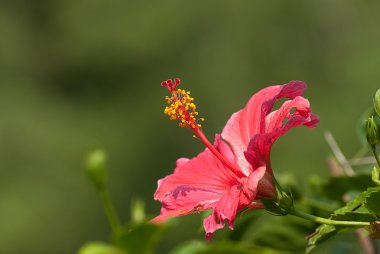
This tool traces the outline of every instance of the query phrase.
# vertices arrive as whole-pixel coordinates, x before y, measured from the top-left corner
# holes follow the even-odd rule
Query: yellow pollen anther
[[[202,126],[197,121],[204,121],[204,118],[197,119],[198,112],[196,110],[196,105],[193,103],[194,99],[190,95],[190,91],[186,91],[182,89],[177,89],[177,91],[173,91],[171,97],[166,96],[165,99],[168,105],[164,110],[164,114],[168,115],[170,120],[177,120],[179,121],[178,125],[181,127],[189,127],[193,129],[199,128]]]

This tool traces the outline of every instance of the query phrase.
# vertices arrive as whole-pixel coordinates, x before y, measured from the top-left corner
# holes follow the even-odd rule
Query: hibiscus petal
[[[187,163],[190,159],[186,158],[181,158],[177,159],[176,163],[176,167],[178,168]]]
[[[205,205],[212,203],[220,199],[224,193],[228,191],[230,187],[239,183],[239,179],[232,171],[227,168],[207,149],[206,149],[196,157],[190,160],[183,159],[177,160],[177,167],[172,174],[158,181],[158,187],[154,195],[155,200],[159,200],[162,204],[161,216],[166,216],[167,214],[182,215],[200,210],[205,209]]]
[[[302,95],[307,85],[301,81],[292,81],[287,84],[268,87],[253,95],[249,101],[243,109],[233,114],[227,123],[221,135],[222,137],[230,146],[237,159],[237,162],[244,173],[247,177],[254,168],[247,161],[244,154],[251,139],[257,134],[265,131],[265,118],[271,111],[276,100],[286,97],[291,99],[296,97]]]
[[[316,126],[320,119],[315,115],[312,114],[308,100],[302,97],[295,97],[293,100],[285,102],[278,110],[274,111],[268,115],[265,120],[266,125],[265,129],[265,133],[257,134],[252,138],[245,153],[246,158],[254,167],[266,165],[270,174],[272,170],[270,167],[270,151],[272,146],[276,139],[283,135],[292,128],[297,126],[304,125],[311,128]],[[291,109],[295,109],[295,113],[291,114],[290,111]]]
[[[242,184],[244,192],[249,200],[251,201],[256,199],[257,194],[262,195],[265,191],[268,195],[265,196],[274,196],[271,194],[274,194],[273,177],[269,175],[268,177],[265,177],[266,173],[266,166],[261,166],[263,167],[259,167],[253,171],[252,171],[248,177],[242,179]]]
[[[151,222],[156,223],[160,223],[164,222],[172,217],[176,216],[180,216],[203,211],[209,209],[210,209],[210,204],[217,202],[222,196],[222,194],[214,191],[205,189],[197,188],[193,188],[186,186],[179,186],[169,195],[168,195],[161,200],[162,204],[161,212],[159,216],[155,217]]]
[[[219,229],[224,227],[226,221],[230,229],[233,229],[233,225],[237,212],[242,209],[246,207],[255,208],[264,208],[261,204],[252,203],[256,196],[258,188],[258,186],[262,180],[266,170],[264,167],[262,167],[250,173],[249,177],[242,178],[241,185],[232,186],[228,192],[224,194],[222,198],[218,201],[214,203],[209,205],[213,209],[213,213],[209,217],[204,220],[204,226],[206,233],[206,239],[211,239],[215,231]],[[268,190],[274,191],[272,185]]]
[[[235,167],[238,169],[239,169],[239,165],[237,163],[236,157],[232,150],[230,145],[224,140],[222,138],[220,134],[216,134],[215,137],[215,146],[220,153]],[[239,172],[235,172],[238,176],[242,177],[245,175],[240,172],[242,171],[237,171]]]
[[[306,121],[304,122],[310,122],[311,112],[310,105],[308,100],[302,97],[298,96],[291,100],[284,102],[282,106],[277,110],[272,112],[266,116],[265,121],[266,124],[265,129],[265,134],[273,131],[277,128],[283,127],[285,121],[289,120],[290,118],[298,115],[304,117]],[[308,124],[309,127],[314,127],[319,121],[311,121],[312,125]],[[290,114],[291,109],[294,109],[296,111],[292,114]]]
[[[212,237],[214,232],[219,229],[224,227],[226,221],[227,221],[229,228],[233,230],[233,223],[235,219],[238,209],[240,205],[240,200],[241,190],[236,186],[232,186],[230,190],[226,193],[223,196],[219,201],[214,204],[213,209],[213,213],[209,217],[205,219],[203,224],[206,232],[206,239],[210,240]]]

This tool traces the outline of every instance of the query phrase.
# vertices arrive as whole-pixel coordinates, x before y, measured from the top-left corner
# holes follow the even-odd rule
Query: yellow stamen
[[[164,110],[164,114],[168,115],[170,120],[177,120],[179,121],[178,125],[181,127],[189,127],[193,129],[199,128],[202,126],[197,121],[204,121],[204,118],[197,119],[196,117],[199,113],[196,110],[196,106],[194,103],[194,98],[190,97],[190,92],[182,89],[178,89],[177,91],[173,91],[171,97],[166,96],[165,99],[168,104]]]

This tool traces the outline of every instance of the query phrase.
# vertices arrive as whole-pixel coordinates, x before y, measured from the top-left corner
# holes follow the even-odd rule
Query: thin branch
[[[326,160],[327,167],[328,167],[330,171],[330,175],[335,177],[345,175],[345,172],[342,166],[337,160],[334,156],[329,156]]]
[[[349,176],[351,176],[355,173],[350,164],[340,149],[338,145],[330,131],[326,131],[324,136],[325,136],[326,141],[330,147],[330,148],[332,151],[337,160],[342,166],[345,174]]]
[[[376,164],[376,159],[372,156],[368,156],[370,157],[356,158],[351,159],[348,161],[351,166],[358,166],[367,165]]]
[[[373,243],[368,235],[366,235],[365,231],[362,229],[358,229],[354,231],[360,243],[363,248],[363,252],[366,254],[374,254],[376,253],[375,250]]]

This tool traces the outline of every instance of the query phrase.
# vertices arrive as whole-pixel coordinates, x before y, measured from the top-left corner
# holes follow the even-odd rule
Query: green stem
[[[372,151],[379,167],[380,167],[380,161],[379,156],[377,152],[376,146],[372,146]]]
[[[121,226],[119,218],[114,207],[110,198],[109,192],[105,189],[101,189],[98,191],[99,195],[100,199],[101,199],[104,210],[112,231],[114,235],[118,235],[119,234],[121,230]]]
[[[340,221],[323,218],[319,217],[297,210],[293,207],[292,207],[289,212],[289,214],[308,220],[318,223],[322,224],[333,225],[337,225],[356,226],[366,226],[371,224],[369,222],[349,221]]]

